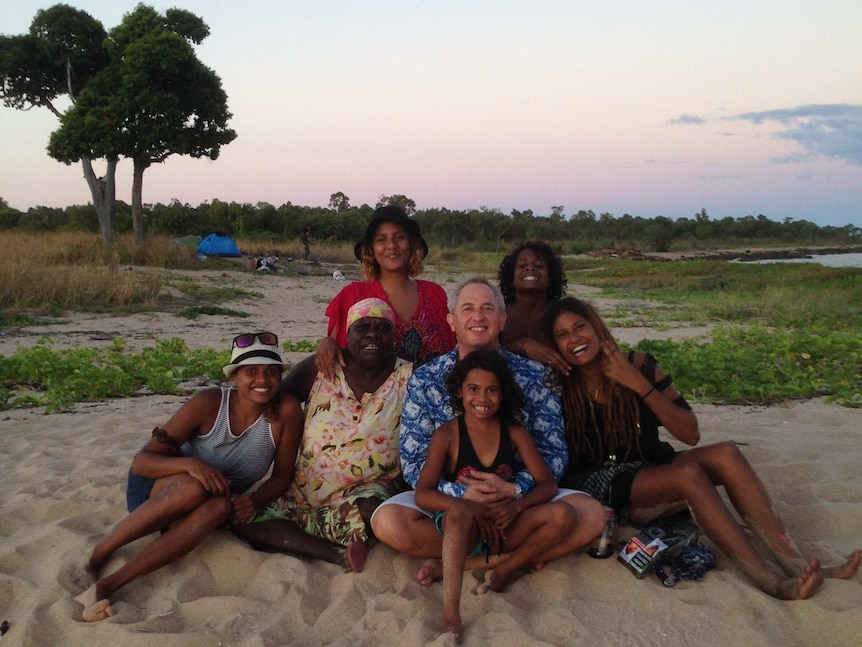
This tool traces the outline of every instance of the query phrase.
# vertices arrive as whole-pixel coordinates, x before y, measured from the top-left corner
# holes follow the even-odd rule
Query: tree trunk
[[[92,164],[92,160],[88,158],[81,158],[85,178],[91,192],[94,207],[98,217],[100,232],[103,243],[107,245],[116,242],[117,238],[115,223],[115,173],[118,159],[109,159],[104,177],[96,177]]]
[[[131,210],[133,222],[133,232],[134,244],[141,247],[145,241],[145,225],[143,213],[142,198],[142,188],[143,176],[146,166],[138,160],[134,160]]]

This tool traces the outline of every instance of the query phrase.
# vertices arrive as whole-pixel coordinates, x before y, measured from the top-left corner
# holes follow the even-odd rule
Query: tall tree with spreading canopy
[[[399,194],[388,196],[381,194],[374,208],[390,205],[401,207],[408,215],[414,214],[416,210],[416,205],[415,201],[403,195]]]
[[[163,16],[150,6],[140,4],[130,13],[125,15],[121,24],[110,32],[106,41],[110,62],[81,92],[76,103],[63,117],[60,128],[52,134],[48,151],[57,159],[71,164],[83,156],[126,157],[133,161],[132,210],[135,244],[143,244],[145,238],[142,193],[144,171],[155,163],[161,163],[174,154],[218,159],[221,147],[236,139],[236,133],[226,126],[231,114],[227,108],[227,98],[217,74],[196,58],[193,46],[201,43],[209,34],[209,28],[200,18],[185,10],[168,9]]]
[[[342,192],[339,191],[330,195],[329,208],[334,211],[341,213],[350,209],[350,198]]]
[[[59,4],[37,12],[26,35],[0,35],[0,97],[6,107],[22,110],[45,107],[62,120],[65,107],[57,103],[68,101],[74,103],[82,90],[108,63],[108,55],[103,45],[107,34],[102,24],[87,13],[65,4]],[[102,240],[108,244],[115,239],[114,219],[116,155],[105,155],[107,164],[105,174],[98,177],[93,167],[93,160],[102,156],[81,154],[76,161],[80,160],[98,218]]]

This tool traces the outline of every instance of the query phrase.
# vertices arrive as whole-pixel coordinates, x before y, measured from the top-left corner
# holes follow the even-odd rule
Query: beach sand
[[[344,573],[335,565],[253,551],[228,532],[217,532],[188,556],[125,587],[112,600],[116,616],[92,625],[80,621],[82,606],[74,599],[92,585],[82,566],[97,539],[125,515],[125,481],[129,463],[155,424],[163,423],[186,398],[176,396],[151,396],[76,405],[73,412],[45,416],[40,408],[0,411],[0,619],[11,623],[1,645],[66,646],[166,646],[396,645],[452,644],[452,636],[437,637],[436,627],[442,610],[442,586],[423,588],[414,579],[421,562],[381,546],[373,547],[362,574]],[[468,573],[464,579],[464,644],[509,647],[528,645],[724,645],[857,647],[862,644],[862,575],[850,581],[826,580],[819,594],[807,601],[781,602],[757,590],[723,554],[702,582],[683,582],[665,589],[654,575],[638,581],[617,559],[595,560],[584,554],[549,563],[542,572],[517,578],[503,594],[471,595],[480,574]],[[780,515],[804,551],[831,565],[862,543],[862,462],[855,447],[859,436],[859,411],[807,400],[765,407],[697,406],[704,443],[736,440],[762,477]],[[64,324],[30,328],[0,338],[0,353],[8,354],[48,333],[56,345],[103,345],[119,334],[133,347],[153,344],[153,338],[181,337],[191,346],[223,347],[240,330],[272,329],[284,340],[316,339],[325,331],[323,308],[343,284],[326,277],[257,276],[240,272],[213,273],[214,281],[229,281],[265,294],[263,298],[223,305],[255,314],[247,319],[208,316],[191,322],[171,314],[70,315]],[[119,551],[106,566],[110,571],[151,540],[149,536]],[[450,290],[458,279],[440,274],[433,277]],[[663,332],[668,336],[704,333],[681,328]]]

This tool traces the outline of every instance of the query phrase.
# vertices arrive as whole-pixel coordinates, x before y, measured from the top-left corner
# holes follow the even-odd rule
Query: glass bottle
[[[615,552],[617,521],[614,509],[608,506],[603,506],[607,516],[605,527],[601,534],[593,540],[588,550],[588,554],[592,557],[602,559],[611,557]]]

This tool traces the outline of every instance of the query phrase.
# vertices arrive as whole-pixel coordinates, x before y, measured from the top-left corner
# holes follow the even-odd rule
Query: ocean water
[[[829,254],[813,255],[809,258],[787,259],[766,259],[754,261],[743,261],[749,263],[815,263],[830,267],[853,267],[862,268],[862,253],[848,253],[844,254]]]

